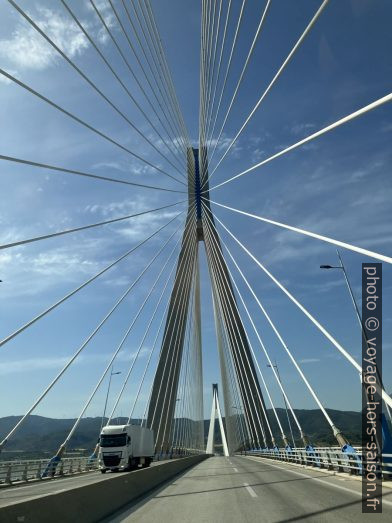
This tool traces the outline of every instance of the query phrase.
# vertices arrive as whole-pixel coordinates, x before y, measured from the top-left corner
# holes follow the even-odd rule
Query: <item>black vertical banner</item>
[[[382,429],[381,424],[382,402],[381,394],[382,372],[382,263],[362,263],[362,318],[363,330],[362,353],[362,381],[363,385],[362,406],[362,438],[363,460],[362,499],[362,513],[382,513],[382,481],[381,477],[382,455]]]

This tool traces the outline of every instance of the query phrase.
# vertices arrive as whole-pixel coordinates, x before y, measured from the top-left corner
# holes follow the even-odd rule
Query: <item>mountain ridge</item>
[[[66,437],[74,422],[75,418],[51,418],[35,415],[31,415],[17,433],[10,439],[1,455],[2,459],[9,459],[14,454],[19,456],[30,455],[36,457],[49,454],[55,452]],[[336,445],[336,441],[327,422],[319,410],[294,409],[294,411],[303,429],[314,445]],[[69,452],[76,449],[87,454],[95,447],[101,423],[101,417],[83,418],[69,445]],[[361,441],[361,412],[327,409],[328,413],[336,425],[353,445],[358,445]],[[8,416],[0,418],[0,439],[5,436],[19,420],[22,416]],[[277,408],[277,412],[287,437],[290,439],[290,432],[285,409]],[[273,412],[269,408],[268,412],[272,431],[280,442],[278,426]],[[290,419],[293,430],[294,436],[299,446],[302,446],[295,423],[290,414]],[[113,424],[122,424],[126,422],[125,418],[117,418],[113,420]],[[217,445],[221,442],[217,423],[215,427]],[[210,420],[204,420],[205,437],[206,439]],[[141,419],[134,419],[132,423],[140,423]]]

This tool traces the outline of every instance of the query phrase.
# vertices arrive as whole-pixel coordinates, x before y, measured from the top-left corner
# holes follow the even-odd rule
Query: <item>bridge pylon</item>
[[[160,356],[152,388],[146,425],[154,430],[156,441],[156,452],[169,453],[172,442],[173,421],[175,412],[188,315],[190,311],[191,291],[193,278],[188,276],[198,274],[199,243],[204,242],[208,266],[214,299],[214,309],[219,308],[224,329],[227,334],[230,356],[233,363],[235,380],[243,408],[246,428],[246,446],[251,447],[273,446],[265,428],[267,412],[257,376],[245,330],[238,309],[230,277],[221,246],[220,240],[209,201],[207,152],[205,147],[198,149],[187,149],[188,173],[188,211],[166,322]],[[225,412],[227,416],[231,409],[224,390]],[[221,373],[223,388],[225,388],[226,375],[221,363]],[[233,452],[236,448],[227,450]]]
[[[207,440],[206,453],[209,454],[214,454],[215,434],[215,424],[216,418],[218,415],[218,419],[221,437],[224,456],[229,456],[229,453],[226,436],[219,402],[218,391],[218,384],[213,384],[213,394],[211,414],[210,420],[209,431]]]

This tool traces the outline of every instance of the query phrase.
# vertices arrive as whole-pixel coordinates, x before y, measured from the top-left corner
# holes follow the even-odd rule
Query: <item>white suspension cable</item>
[[[179,204],[184,202],[184,200],[174,204],[130,215],[100,222],[58,232],[52,233],[18,241],[16,242],[0,245],[0,250],[2,250],[30,243],[64,235],[72,233],[105,225],[122,221],[161,210],[172,207]]]
[[[147,7],[149,7],[148,2],[141,2],[138,0],[139,7],[146,24],[147,31],[151,39],[147,39],[147,45],[151,40],[158,63],[157,70],[162,82],[162,86],[167,94],[169,102],[168,107],[169,111],[172,115],[177,127],[185,148],[189,147],[189,140],[187,140],[187,132],[182,119],[181,112],[176,110],[176,104],[175,95],[170,87],[170,80],[168,81],[166,74],[166,64],[163,51],[160,55],[159,46],[159,36],[157,32],[155,32],[151,18],[151,14]],[[154,54],[152,54],[153,60],[155,59]]]
[[[271,0],[267,0],[266,4],[264,8],[255,34],[239,78],[237,83],[231,100],[224,119],[213,151],[210,158],[210,162],[211,162],[222,134],[231,110],[236,98],[243,79],[248,65],[252,55],[263,26],[268,10],[270,6]]]
[[[123,52],[114,35],[107,23],[105,21],[99,9],[95,4],[94,0],[89,0],[91,5],[96,13],[104,28],[106,32],[115,46],[123,61],[128,70],[132,73],[132,68],[127,58]],[[116,16],[117,12],[114,7],[110,0],[108,0],[111,6],[115,16],[121,28],[122,24],[120,18]],[[134,53],[136,58],[137,57],[137,53]],[[134,46],[131,46],[132,51]],[[137,58],[139,64],[140,66],[140,62]],[[130,40],[127,41],[130,43]]]
[[[185,139],[187,147],[188,149],[190,146],[190,142],[188,133],[180,106],[178,98],[175,90],[171,72],[167,61],[162,42],[157,26],[150,0],[146,0],[146,8],[149,14],[150,20],[151,25],[155,34],[158,49],[158,53],[161,59],[166,80],[173,103],[180,122],[181,128],[183,131],[183,135]]]
[[[162,444],[164,443],[166,438],[170,436],[169,430],[171,429],[172,424],[172,420],[169,420],[167,415],[164,421],[162,440]],[[180,369],[181,362],[180,359],[180,352],[182,352],[178,346],[178,350],[176,352],[176,360],[174,368],[174,375],[178,374],[177,373],[177,369]],[[193,292],[194,279],[194,275],[195,259],[196,257],[194,254],[192,266],[191,277],[191,286],[189,298]],[[177,390],[178,389],[174,390],[174,381],[173,379],[171,384],[170,382],[169,405],[173,400],[173,396],[177,394]],[[161,413],[159,425],[158,430],[158,434],[160,434],[163,418],[162,413]],[[172,346],[177,347],[177,342],[180,330],[178,328],[176,335],[175,344]],[[188,318],[187,318],[184,313],[182,320],[186,325]],[[184,301],[184,312],[187,304]],[[197,243],[196,243],[195,255],[197,249]],[[168,388],[166,386],[166,394]],[[168,425],[168,421],[170,423],[168,427]],[[185,335],[184,338],[185,341]]]
[[[93,390],[74,424],[60,448],[64,450],[79,425],[82,418],[107,374],[111,368],[115,359],[121,350],[128,336],[141,313],[152,294],[163,272],[170,260],[177,247],[179,240],[178,240],[166,261],[160,271],[145,299],[143,303],[130,326],[127,330],[120,343],[112,355],[109,362]],[[159,255],[173,237],[179,230],[179,227],[171,236],[165,244],[146,267],[127,291],[124,297],[128,294]],[[136,360],[142,347],[140,347],[133,361],[133,364]],[[109,424],[110,418],[107,424]]]
[[[344,242],[325,236],[302,229],[279,222],[256,215],[218,203],[211,199],[210,202],[229,210],[258,220],[267,223],[275,225],[301,234],[306,235],[337,246],[377,259],[386,263],[392,263],[392,257],[381,254]]]
[[[123,384],[108,418],[106,425],[108,425],[113,417],[116,409],[131,375],[132,371],[143,345],[157,311],[160,303],[163,297],[163,295],[170,280],[171,275],[175,265],[174,264],[165,283],[164,288],[149,322],[146,330],[135,356],[132,358],[130,367],[124,380],[123,379]],[[181,239],[179,238],[161,270],[155,280],[150,292],[142,303],[130,325],[124,335],[116,351],[116,355],[120,351],[128,337],[145,306],[151,294],[159,281],[164,270],[167,266]]]
[[[188,346],[186,342],[187,337],[185,334],[183,348],[181,351],[177,349],[175,356],[173,355],[171,364],[174,365],[174,372],[175,374],[179,373],[179,379],[176,391],[174,388],[174,383],[167,384],[166,390],[166,394],[169,398],[169,403],[173,400],[173,396],[178,394],[181,386],[181,362],[188,357]],[[167,416],[163,419],[163,413],[161,413],[158,429],[158,434],[161,434],[161,428],[163,428],[163,433],[161,437],[161,452],[162,452],[165,441],[169,438],[172,425],[175,415],[175,410],[174,408],[173,419],[169,420],[169,416]],[[186,396],[183,389],[182,406],[183,406],[182,413],[182,421],[181,434],[180,438],[184,441],[186,432],[186,419],[185,419],[187,407],[186,400]],[[186,325],[188,318],[183,312],[182,317],[182,323]],[[177,345],[178,333],[176,333],[175,340],[175,346]],[[186,380],[186,376],[183,375],[183,380]],[[183,381],[183,387],[185,387],[185,381]],[[180,352],[182,353],[182,357],[180,359]],[[191,284],[193,286],[193,279]]]
[[[242,436],[240,430],[238,413],[233,417],[234,397],[236,397],[237,407],[240,403],[235,393],[237,388],[233,382],[231,370],[231,360],[229,363],[227,342],[224,338],[222,323],[218,310],[218,306],[216,302],[216,298],[213,291],[212,293],[213,309],[214,315],[216,336],[220,361],[221,373],[221,378],[222,382],[225,408],[225,414],[229,449],[229,453],[237,451],[240,447],[240,442],[244,446],[246,438]],[[232,419],[234,417],[235,429],[235,434],[233,434]],[[236,438],[235,442],[231,443],[234,438]]]
[[[126,39],[129,46],[135,55],[137,54],[131,41],[127,33],[119,15],[114,5],[113,4],[112,0],[108,0],[115,17],[122,31],[122,32]],[[114,41],[117,43],[117,40],[110,29],[107,25],[103,20],[103,17],[100,16],[102,22],[107,30],[110,34]],[[177,157],[169,147],[163,138],[158,132],[154,126],[154,130],[158,133],[160,139],[165,143],[167,147],[173,154],[176,161],[178,161]],[[183,172],[183,167],[180,166],[180,170],[172,164],[181,175],[184,176]],[[118,47],[119,53],[121,49],[118,45]],[[124,57],[125,60],[125,54]]]
[[[313,316],[270,272],[257,259],[229,230],[215,215],[217,220],[228,233],[255,262],[269,277],[311,321],[317,328],[338,350],[354,367],[362,377],[362,368],[357,362],[338,342]],[[392,398],[387,394],[383,388],[381,390],[382,394],[382,398],[388,405],[392,407]]]
[[[392,100],[392,93],[390,93],[385,96],[346,116],[301,140],[271,156],[255,165],[247,169],[223,182],[208,189],[211,191],[228,183],[281,156],[320,136],[364,114]]]
[[[160,155],[173,167],[182,175],[181,171],[172,162],[167,156],[158,149],[155,145],[131,120],[119,109],[117,105],[113,103],[81,69],[66,55],[44,31],[28,16],[26,12],[18,6],[14,0],[7,0],[20,14],[49,44],[92,88],[104,101],[108,103],[111,108],[135,131]],[[163,139],[153,124],[145,114],[143,110],[142,113],[147,119],[162,140]],[[140,106],[136,103],[136,104],[141,111]]]
[[[9,335],[4,338],[0,341],[0,347],[4,345],[43,317],[45,316],[82,289],[94,281],[99,277],[128,256],[137,249],[146,243],[146,242],[157,234],[171,223],[185,211],[181,212],[163,226],[159,228],[153,233],[134,247],[118,258],[96,274],[59,300],[19,328]]]
[[[287,443],[287,439],[278,416],[268,387],[265,381],[264,376],[260,368],[258,361],[254,352],[252,344],[250,343],[249,336],[247,336],[250,349],[253,356],[253,359],[256,365],[266,391],[278,425],[283,439],[286,445]],[[264,345],[258,333],[244,300],[235,280],[231,271],[229,267],[227,266],[228,271],[230,279],[234,286],[255,332],[262,347],[264,348]],[[267,421],[270,431],[272,440],[275,443],[268,421]],[[267,420],[269,419],[266,417]]]
[[[169,127],[170,131],[168,131],[166,126],[162,121],[158,112],[156,115],[167,135],[172,142],[176,154],[179,155],[180,160],[183,160],[185,149],[181,149],[180,145],[176,137],[177,133],[173,127],[170,120],[166,113],[166,105],[164,97],[163,99],[163,103],[161,103],[154,91],[154,97]],[[121,0],[123,8],[126,14],[127,19],[141,51],[148,66],[152,77],[157,86],[159,92],[162,93],[159,82],[153,70],[149,59],[146,53],[145,48],[142,42],[128,7],[125,1]],[[139,65],[146,79],[150,89],[154,90],[143,64],[138,58],[136,49],[132,46],[133,51],[136,57]]]
[[[188,286],[191,279],[192,270],[191,272],[192,265],[190,264],[191,256],[195,253],[197,244],[196,241],[196,224],[195,220],[190,228],[194,236],[195,242],[188,241],[186,245],[190,245],[192,250],[185,254],[181,261],[185,267],[188,266],[187,271],[182,273],[180,283],[183,281],[183,285]],[[161,389],[164,387],[163,378],[166,372],[168,362],[168,358],[166,358],[162,374],[162,378],[159,385],[157,397],[160,397],[164,390],[166,396],[168,384],[166,382],[166,389]],[[182,323],[184,314],[185,307],[183,305],[185,298],[183,293],[179,296],[181,316],[178,322]],[[150,423],[154,425],[156,414],[157,416],[157,404],[155,404]],[[176,343],[173,344],[173,330],[170,334],[170,344],[175,348]],[[162,345],[163,346],[168,335],[168,331],[166,329]],[[173,365],[174,359],[174,349],[172,352],[172,360],[169,365]],[[163,413],[161,411],[159,421],[159,429],[160,427]],[[177,335],[178,333],[179,327],[177,330]],[[179,288],[180,285],[176,287]],[[172,316],[170,316],[169,321]],[[153,382],[155,382],[155,377]]]
[[[213,274],[213,292],[214,300],[218,307],[219,316],[224,327],[226,342],[226,349],[228,352],[226,356],[226,360],[231,360],[227,367],[232,371],[231,376],[231,380],[235,382],[237,391],[237,398],[241,397],[241,402],[236,401],[243,404],[244,411],[245,423],[249,437],[249,440],[252,444],[253,449],[261,445],[258,442],[257,427],[254,420],[254,416],[243,396],[244,382],[242,374],[238,374],[235,369],[239,364],[238,358],[231,348],[236,345],[233,339],[233,334],[230,323],[227,321],[224,309],[224,307],[218,297],[218,285],[216,280],[216,276],[211,267],[211,274]],[[262,435],[264,438],[264,433],[262,428]],[[235,378],[233,375],[235,372]]]
[[[84,171],[68,169],[63,167],[57,166],[36,162],[29,160],[2,155],[0,155],[0,160],[27,165],[30,165],[35,167],[39,167],[43,169],[60,172],[62,173],[76,175],[93,179],[103,181],[107,181],[142,188],[153,189],[168,192],[185,194],[186,191],[177,190],[142,184],[114,178],[92,174]]]
[[[222,0],[219,0],[219,6],[217,20],[215,35],[214,48],[212,61],[211,68],[211,75],[209,84],[207,92],[207,110],[205,124],[205,135],[207,138],[208,132],[208,124],[210,117],[211,112],[213,109],[212,96],[212,92],[214,84],[217,80],[217,75],[215,75],[215,69],[217,46],[220,31],[220,27],[222,8]],[[215,76],[215,82],[213,81]]]
[[[301,36],[294,46],[274,77],[266,89],[237,133],[230,143],[225,152],[216,165],[211,174],[212,176],[232,147],[248,123],[255,113],[265,97],[268,93],[285,68],[312,28],[327,5],[330,0],[324,0]]]
[[[172,268],[156,305],[143,335],[142,340],[138,347],[136,353],[132,358],[126,377],[124,378],[122,386],[107,421],[106,425],[109,425],[122,396],[127,385],[135,364],[138,358],[153,321],[155,318],[156,314],[173,271],[173,268]],[[160,280],[162,274],[172,257],[181,239],[181,237],[176,243],[173,249],[154,282],[150,292],[145,299],[139,308],[130,325],[124,335],[116,351],[117,355],[123,346],[134,326],[137,320],[140,316],[151,294]],[[129,424],[130,420],[126,423]]]
[[[242,0],[242,3],[238,19],[234,36],[226,70],[222,88],[218,103],[214,121],[208,142],[211,144],[213,137],[217,120],[219,113],[223,96],[226,88],[228,76],[231,68],[232,60],[237,41],[237,39],[243,17],[243,13],[246,0]]]
[[[213,92],[211,108],[209,119],[206,131],[207,142],[213,115],[213,111],[215,103],[217,88],[219,82],[221,70],[222,60],[226,42],[227,29],[231,11],[232,1],[233,0],[229,0],[224,27],[223,35],[218,63],[218,69],[217,76]]]
[[[132,102],[136,104],[136,100],[128,88],[105,57],[94,40],[86,29],[81,23],[77,17],[68,5],[65,0],[60,0],[63,6],[87,39],[116,80]],[[152,103],[146,91],[135,73],[130,68],[130,73],[153,112],[160,122],[171,140],[170,134],[161,120],[158,112]],[[155,92],[151,85],[152,93],[154,96]],[[139,110],[142,111],[141,106]]]
[[[130,413],[128,417],[128,423],[130,423],[143,385],[151,360],[157,344],[158,339],[162,329],[167,312],[169,307],[170,301],[170,295],[169,295],[166,306],[163,312],[161,319],[151,350],[150,350],[147,362],[141,379],[139,385]],[[166,282],[169,283],[171,274],[170,274]],[[173,263],[172,272],[176,266]]]
[[[91,131],[118,148],[146,164],[153,169],[184,185],[185,183],[150,162],[120,143],[75,115],[54,102],[29,86],[4,70],[0,68],[0,74],[7,78],[46,103],[60,112]]]
[[[212,243],[210,241],[210,236],[206,234],[207,246],[211,251],[209,258],[211,261],[212,274],[214,275],[215,284],[219,290],[217,293],[218,301],[225,317],[225,325],[227,326],[230,339],[230,344],[232,348],[232,355],[236,362],[236,368],[238,374],[242,383],[242,394],[245,394],[246,388],[244,379],[242,373],[237,370],[244,367],[244,361],[241,352],[234,349],[236,346],[236,337],[233,329],[236,327],[236,330],[240,337],[243,350],[245,350],[241,336],[237,324],[233,326],[231,323],[227,301],[228,296],[226,291],[223,287],[221,280],[217,277],[218,271],[215,259],[215,254]],[[260,428],[264,442],[265,447],[266,445],[265,434],[263,424],[258,413],[258,409],[252,394],[250,399],[248,398],[249,403],[253,403],[253,412],[250,408],[248,416],[252,423],[254,428],[253,432],[255,437],[254,441],[259,443],[258,436],[259,432],[258,428]],[[245,373],[245,377],[248,389],[251,389],[247,373]],[[244,407],[248,410],[249,407],[246,401],[243,401]],[[218,297],[224,295],[226,296],[225,302]],[[258,419],[258,424],[254,418],[254,412]],[[230,310],[233,314],[233,307],[230,303]],[[258,392],[256,382],[254,381],[256,391]],[[225,272],[223,272],[224,277],[226,278]],[[253,372],[251,377],[254,379]],[[233,300],[235,304],[234,295]],[[209,225],[207,222],[207,228]]]
[[[290,355],[291,355],[286,343],[283,339],[277,328],[262,304],[245,276],[233,256],[226,243],[221,240],[225,248],[245,283],[252,294],[257,304],[275,333],[284,350]],[[277,383],[288,405],[300,433],[302,439],[305,446],[308,444],[307,438],[300,424],[284,388],[266,349],[259,335],[258,331],[254,328],[257,336],[264,353],[274,374]],[[333,423],[329,423],[335,435],[340,433]],[[254,325],[253,321],[250,317],[252,325]],[[326,410],[322,408],[323,414]],[[331,419],[327,416],[327,421]],[[311,386],[307,383],[308,388]]]
[[[128,8],[124,0],[121,0],[130,26],[134,35],[143,54],[152,76],[153,81],[156,85],[162,99],[162,102],[155,92],[155,90],[142,62],[138,60],[139,66],[140,66],[150,88],[150,89],[154,89],[154,97],[164,118],[166,123],[164,124],[158,112],[157,111],[157,116],[168,137],[172,144],[174,152],[178,157],[180,163],[183,163],[186,150],[183,143],[178,137],[178,132],[173,125],[171,121],[171,116],[167,114],[167,103],[165,98],[162,93],[159,80],[154,71],[145,50],[145,47],[141,41],[140,37]]]
[[[104,317],[97,326],[68,361],[61,370],[40,395],[8,434],[0,443],[0,451],[4,446],[10,437],[12,437],[25,421],[29,415],[30,415],[46,396],[81,353],[90,341],[96,334],[111,316],[128,295],[137,283],[152,264],[166,246],[173,236],[178,232],[179,227],[169,238],[143,270],[132,284],[127,289],[116,302],[114,306],[110,310]]]
[[[265,317],[285,350],[286,344],[272,320],[264,307],[255,293],[252,287],[239,266],[225,242],[220,237],[220,240],[225,248],[235,266],[251,293],[260,309]],[[268,353],[256,329],[256,333],[262,349],[273,372],[277,383],[289,407],[298,428],[302,436],[303,434],[302,428],[286,393]],[[252,325],[254,321],[250,318]],[[232,276],[233,281],[234,283],[234,279]]]
[[[252,377],[254,386],[260,402],[266,424],[273,442],[274,444],[275,440],[269,422],[267,413],[266,412],[263,399],[260,394],[259,385],[254,374],[252,372]],[[212,252],[215,259],[215,264],[220,266],[221,273],[224,275],[224,278],[230,287],[231,290],[230,282],[227,280],[225,272],[217,256],[217,248],[212,241],[212,235],[210,231],[211,227],[210,223],[207,221],[207,235],[209,235],[209,240],[211,243]],[[262,427],[263,423],[258,413],[258,410],[254,402],[254,407],[258,418],[259,426]],[[253,348],[251,348],[251,344],[244,325],[243,326],[246,339],[251,350],[253,353]],[[231,291],[234,303],[235,309],[240,316],[240,314],[233,292]],[[246,361],[250,367],[250,362],[247,354],[245,351]],[[244,367],[242,356],[241,354],[241,363]],[[250,388],[249,380],[246,375],[247,379],[249,388]],[[228,295],[227,292],[224,291],[227,299]],[[263,434],[264,440],[266,436]],[[241,343],[243,343],[241,337]]]
[[[182,406],[182,412],[179,418],[182,422],[182,425],[179,440],[179,444],[180,448],[189,448],[189,423],[187,423],[187,415],[189,417],[189,377],[190,355],[190,341],[191,327],[194,318],[193,313],[193,307],[190,314],[186,319],[187,323],[186,335],[184,338],[185,354],[183,354],[181,363],[180,364],[180,372],[182,371],[182,388],[178,388],[182,393],[182,398],[180,395]],[[193,296],[193,292],[195,279],[195,275],[193,270],[193,277],[192,288],[190,296]],[[174,420],[176,416],[173,416],[173,420],[171,420],[171,425]],[[165,433],[166,433],[167,420],[166,418]],[[172,396],[172,389],[171,394]]]

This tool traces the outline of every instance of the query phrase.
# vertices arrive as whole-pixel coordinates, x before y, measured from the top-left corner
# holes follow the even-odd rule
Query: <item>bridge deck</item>
[[[4,487],[0,489],[0,508],[11,504],[25,501],[48,494],[54,494],[70,489],[103,481],[109,481],[118,475],[114,473],[108,473],[104,475],[98,471],[94,472],[90,472],[72,476],[61,478],[50,479],[18,486]],[[151,464],[151,466],[158,466],[165,463],[165,461],[160,461]],[[136,471],[131,473],[138,473]]]
[[[361,513],[361,481],[352,478],[280,463],[272,463],[266,459],[251,457],[235,457],[229,458],[215,457],[199,464],[174,481],[170,481],[138,503],[105,520],[105,523],[150,523],[157,520],[161,523],[212,522],[224,523],[253,522],[281,523],[300,521],[354,522],[369,521],[369,516]],[[375,516],[379,522],[392,521],[392,490],[387,487],[384,491],[383,506],[383,513]]]

